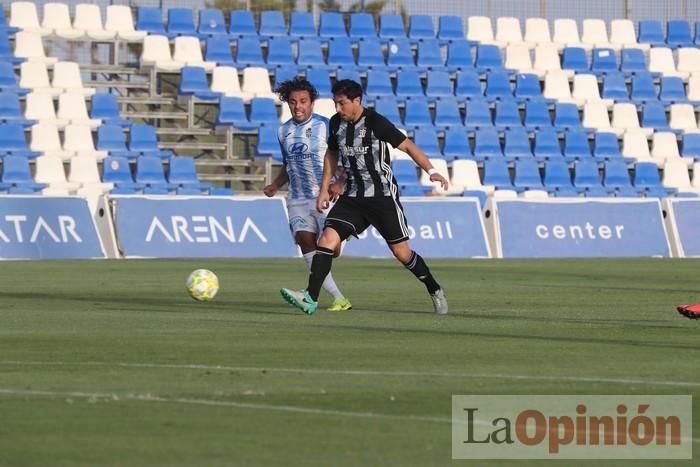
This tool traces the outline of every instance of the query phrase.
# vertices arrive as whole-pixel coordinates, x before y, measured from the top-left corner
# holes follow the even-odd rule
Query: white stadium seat
[[[63,147],[65,151],[69,151],[77,156],[84,157],[89,157],[97,160],[101,160],[108,156],[108,151],[99,151],[95,149],[91,128],[86,125],[75,125],[71,124],[65,128],[64,137],[64,142]]]
[[[666,76],[677,76],[687,81],[689,74],[687,71],[677,71],[673,55],[673,51],[669,48],[661,47],[654,47],[649,50],[649,63],[648,67],[650,72],[655,73],[660,73]]]
[[[610,99],[601,99],[597,77],[592,74],[576,74],[573,79],[573,85],[572,96],[577,105],[581,107],[588,103],[602,103],[609,109],[614,104],[614,100]]]
[[[495,40],[497,45],[502,48],[510,44],[518,44],[523,42],[523,39],[521,27],[519,19],[514,17],[498,17],[495,25],[497,26]]]
[[[637,41],[637,37],[634,24],[630,19],[616,19],[611,21],[610,47],[618,51],[624,48],[640,48],[647,51],[650,47],[649,44],[641,44]]]
[[[587,48],[607,48],[611,46],[608,36],[606,23],[601,19],[583,19],[583,28],[581,37],[581,41],[585,46]]]
[[[620,135],[622,131],[639,130],[648,135],[653,133],[653,128],[641,128],[636,106],[631,103],[617,103],[613,105],[612,112],[612,126]]]
[[[73,28],[82,31],[90,38],[97,41],[105,41],[114,40],[116,35],[116,31],[106,30],[103,25],[101,12],[99,6],[95,4],[88,4],[83,3],[76,5],[73,23]]]
[[[43,27],[39,24],[38,14],[35,2],[18,1],[10,2],[10,15],[9,26],[18,28],[26,32],[34,32],[43,36],[46,35],[51,34],[51,30]]]
[[[84,36],[85,32],[79,29],[75,29],[72,25],[69,12],[68,5],[64,3],[49,2],[44,5],[44,13],[42,25],[43,28],[51,31],[55,35],[68,40],[75,40]]]
[[[74,155],[63,149],[60,139],[58,129],[55,125],[48,123],[38,123],[33,126],[31,130],[31,137],[30,150],[43,153],[43,155],[57,158],[61,160],[67,160]]]
[[[207,62],[203,60],[201,44],[199,38],[191,36],[178,36],[174,42],[174,52],[172,57],[174,61],[184,63],[185,66],[195,66],[204,68],[207,71],[212,71],[216,66],[216,62]]]
[[[218,66],[213,69],[212,75],[211,90],[215,92],[219,92],[228,97],[239,97],[248,102],[254,95],[246,94],[241,90],[237,69],[233,67],[223,66]]]
[[[484,44],[493,44],[495,43],[491,20],[489,17],[481,16],[469,16],[467,22],[467,40],[473,41],[477,41]]]
[[[524,40],[531,49],[538,45],[552,42],[548,20],[541,18],[527,18],[526,23]]]
[[[70,167],[68,181],[74,184],[78,184],[82,187],[91,187],[98,188],[103,192],[110,191],[113,187],[113,183],[102,183],[97,165],[97,161],[94,157],[86,156],[77,156],[70,159]]]
[[[56,116],[53,97],[49,93],[33,92],[26,95],[25,119],[36,120],[42,123],[47,123],[52,124],[59,128],[65,127],[69,122],[65,120],[59,120]]]
[[[184,62],[173,60],[168,39],[166,36],[158,35],[149,35],[144,39],[142,53],[140,60],[140,64],[147,67],[151,66],[160,71],[173,72],[180,71],[184,64]]]
[[[624,133],[622,147],[622,155],[625,157],[633,158],[638,162],[652,162],[649,147],[649,145],[646,133],[640,130],[631,130]]]
[[[582,47],[590,50],[590,47],[587,48],[584,44],[582,44],[580,39],[577,24],[575,20],[571,19],[560,18],[554,20],[554,32],[552,40],[556,44],[558,49],[561,50],[565,47]]]
[[[248,67],[244,69],[242,91],[246,94],[256,97],[270,98],[278,100],[278,95],[272,91],[268,72],[266,68],[258,67]]]
[[[79,186],[79,184],[68,182],[66,179],[63,161],[57,157],[44,155],[37,158],[35,162],[36,171],[34,179],[36,183],[42,183],[49,184],[51,188],[65,189],[71,191],[76,190]]]
[[[142,42],[147,35],[146,31],[136,31],[134,27],[134,22],[130,6],[124,5],[107,5],[105,29],[116,32],[119,39],[129,42]]]
[[[56,57],[48,56],[46,54],[41,36],[37,32],[27,31],[19,31],[15,36],[15,49],[14,53],[16,57],[25,58],[30,61],[36,61],[51,66],[59,60]]]
[[[20,77],[19,86],[23,88],[27,88],[32,90],[32,92],[44,93],[53,96],[57,96],[62,93],[62,89],[54,89],[51,85],[46,64],[42,62],[29,61],[21,64],[20,67]]]
[[[52,86],[55,89],[59,89],[63,92],[68,92],[81,94],[85,96],[91,96],[95,94],[96,90],[93,88],[84,88],[79,65],[74,62],[62,61],[54,64]]]
[[[57,117],[63,120],[69,120],[71,124],[78,125],[86,125],[92,128],[96,128],[102,124],[101,120],[97,119],[92,119],[88,116],[87,109],[85,102],[85,98],[81,93],[68,93],[60,94]]]
[[[494,193],[495,188],[491,185],[483,185],[481,181],[477,164],[474,160],[461,159],[455,160],[452,164],[452,174],[450,191],[455,193],[462,192],[466,190],[478,191],[482,191],[488,194]]]

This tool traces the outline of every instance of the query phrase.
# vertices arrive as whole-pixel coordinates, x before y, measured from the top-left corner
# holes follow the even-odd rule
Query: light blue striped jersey
[[[313,199],[317,197],[322,179],[324,158],[327,146],[328,130],[329,119],[313,113],[307,121],[299,124],[290,119],[279,128],[278,137],[289,180],[289,199]]]

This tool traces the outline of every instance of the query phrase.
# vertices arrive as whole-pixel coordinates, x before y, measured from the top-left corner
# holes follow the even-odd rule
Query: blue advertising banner
[[[408,223],[411,247],[424,257],[437,258],[459,258],[490,257],[489,249],[481,216],[478,200],[474,198],[449,198],[433,200],[413,199],[401,199]],[[370,227],[357,238],[350,238],[343,251],[343,256],[378,257],[393,257],[386,243],[376,229]]]
[[[283,200],[278,198],[255,198],[177,197],[113,197],[115,225],[117,240],[123,255],[129,257],[185,258],[206,257],[298,257],[298,250],[289,231],[287,213]]]
[[[0,259],[80,259],[103,258],[104,254],[97,230],[86,200],[78,197],[4,196],[0,198]]]
[[[502,200],[497,202],[497,220],[501,255],[505,258],[590,257],[670,257],[670,247],[664,226],[659,200],[627,200],[621,201],[593,200],[559,200],[541,201],[519,200]]]
[[[684,257],[700,257],[700,200],[696,199],[675,199],[670,201],[673,212],[673,219],[675,222],[675,227],[679,244]]]

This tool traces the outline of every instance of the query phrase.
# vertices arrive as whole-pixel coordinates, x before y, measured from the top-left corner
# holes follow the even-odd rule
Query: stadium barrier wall
[[[404,208],[408,224],[408,230],[411,247],[427,258],[487,258],[491,256],[478,198],[452,198],[430,199],[402,198],[401,203]],[[350,238],[343,250],[343,256],[374,257],[393,257],[390,250],[377,230],[371,226],[357,238]]]
[[[495,256],[501,258],[605,257],[671,257],[671,246],[666,232],[660,203],[657,199],[602,200],[566,199],[561,198],[544,201],[519,199],[490,201],[485,213],[487,225]]]
[[[665,219],[667,229],[671,238],[675,257],[700,257],[700,199],[676,198],[677,199],[669,198],[664,201],[665,212],[667,214]]]
[[[0,259],[88,259],[105,258],[106,255],[95,220],[85,198],[73,197],[2,196],[1,196],[0,197]]]

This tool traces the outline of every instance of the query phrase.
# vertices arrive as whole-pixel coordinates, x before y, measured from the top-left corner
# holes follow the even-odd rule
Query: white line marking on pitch
[[[700,382],[686,381],[630,379],[624,378],[608,378],[594,377],[530,375],[489,374],[446,372],[394,371],[371,370],[294,368],[274,367],[241,367],[218,365],[138,363],[86,361],[81,362],[17,361],[0,361],[0,365],[65,366],[106,366],[130,368],[160,368],[206,370],[211,371],[270,372],[312,374],[356,375],[363,376],[396,376],[419,377],[472,378],[485,378],[542,381],[554,381],[625,384],[635,384],[659,386],[700,387]]]

